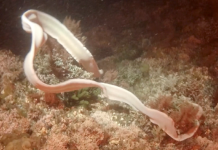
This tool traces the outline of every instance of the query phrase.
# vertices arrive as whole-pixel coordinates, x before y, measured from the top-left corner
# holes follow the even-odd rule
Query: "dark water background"
[[[84,23],[80,24],[85,27],[97,25],[99,21],[101,16],[101,12],[108,10],[113,3],[120,0],[61,0],[2,0],[0,3],[0,49],[6,49],[10,50],[16,54],[24,56],[28,52],[30,44],[30,34],[25,33],[22,29],[21,24],[21,16],[26,10],[31,9],[35,9],[40,10],[49,14],[55,17],[61,21],[68,15],[77,20],[80,20]]]
[[[10,50],[14,53],[24,57],[29,50],[31,41],[31,35],[26,33],[21,26],[21,15],[29,9],[36,9],[49,14],[61,21],[67,16],[71,16],[72,19],[77,20],[81,20],[81,24],[82,32],[87,38],[86,46],[91,52],[97,60],[108,56],[117,54],[117,51],[127,50],[130,49],[138,51],[143,51],[150,50],[154,47],[163,47],[161,48],[179,46],[182,38],[185,42],[191,35],[203,41],[198,47],[192,48],[194,51],[199,53],[212,50],[217,47],[218,36],[214,34],[217,29],[216,20],[218,20],[218,2],[215,0],[153,0],[75,0],[2,0],[0,3],[0,50],[5,49]],[[199,29],[200,24],[201,25],[206,23],[209,26]],[[144,43],[151,47],[141,47]]]

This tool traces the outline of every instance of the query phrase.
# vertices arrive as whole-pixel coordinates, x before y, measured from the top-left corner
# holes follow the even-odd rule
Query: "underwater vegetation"
[[[39,80],[44,82],[37,85],[38,81],[33,80],[35,76],[25,78],[25,72],[22,66],[23,60],[6,50],[0,52],[0,120],[0,149],[7,149],[35,150],[39,149],[45,150],[50,149],[65,150],[113,150],[117,149],[134,150],[146,150],[161,149],[165,150],[176,149],[204,149],[209,150],[218,148],[217,133],[217,117],[218,107],[212,100],[217,89],[216,80],[213,75],[216,73],[216,64],[209,62],[204,64],[199,64],[199,58],[193,55],[196,47],[199,48],[199,40],[205,41],[196,35],[194,36],[186,36],[182,38],[175,38],[180,45],[168,47],[164,47],[153,41],[154,46],[149,48],[141,46],[136,47],[129,44],[116,55],[101,60],[96,63],[104,72],[94,69],[92,73],[84,70],[88,65],[84,62],[85,68],[75,61],[55,39],[48,37],[47,41],[44,45],[40,47],[33,62],[33,68]],[[146,106],[150,109],[165,115],[161,118],[164,122],[170,118],[172,118],[178,136],[184,135],[188,132],[191,136],[185,140],[175,141],[168,130],[150,122],[151,116],[147,116],[143,113],[143,109],[137,112],[138,106]],[[84,44],[86,40],[81,32],[80,25],[80,21],[72,21],[69,17],[64,21],[70,30],[74,30],[75,36],[80,40],[85,39],[82,43]],[[49,92],[52,86],[59,85],[67,81],[75,81],[67,91],[59,92],[65,85],[55,91]],[[138,105],[121,99],[137,99],[126,91],[130,91],[140,99],[142,105]],[[133,49],[136,50],[141,47],[139,56],[132,53],[123,57],[120,56]],[[113,97],[118,97],[120,93],[122,98],[117,101],[110,101],[112,92],[119,93]],[[102,92],[105,86],[109,96],[104,98]],[[83,88],[83,86],[91,83],[100,87],[87,87]],[[210,59],[215,52],[210,52],[205,60]],[[69,89],[79,82],[73,91]],[[113,48],[117,50],[123,45],[118,45]],[[157,13],[165,10],[168,6],[166,5],[163,9],[156,12]],[[94,76],[99,72],[100,78]],[[198,24],[209,21],[203,20]],[[188,131],[193,128],[196,132]],[[195,28],[202,29],[200,25]],[[49,85],[47,89],[42,86]],[[209,68],[208,64],[214,64]],[[90,63],[94,64],[92,58]],[[138,15],[144,12],[137,12]]]
[[[79,105],[85,107],[89,107],[89,105],[92,99],[93,100],[97,100],[99,95],[101,94],[101,90],[98,88],[83,88],[83,89],[70,92],[66,92],[61,94],[57,94],[57,97],[61,100],[62,100],[66,107],[78,106]]]

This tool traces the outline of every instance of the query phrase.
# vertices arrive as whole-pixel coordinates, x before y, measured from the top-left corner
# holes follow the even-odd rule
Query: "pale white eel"
[[[95,74],[95,76],[101,76],[96,63],[91,54],[82,44],[79,40],[75,38],[73,34],[60,22],[51,16],[39,11],[35,10],[27,10],[22,16],[22,26],[25,31],[32,33],[32,41],[31,48],[25,59],[24,64],[24,71],[29,81],[35,86],[41,90],[50,93],[57,93],[71,91],[80,89],[86,87],[99,87],[103,88],[99,83],[91,80],[79,79],[73,79],[60,83],[56,85],[49,85],[42,82],[37,76],[34,70],[33,65],[33,60],[36,53],[40,46],[44,44],[47,39],[47,34],[58,40],[59,43],[63,45],[64,48],[79,62],[81,62],[85,69]]]
[[[85,48],[79,40],[75,38],[73,34],[60,22],[52,16],[36,10],[27,10],[22,16],[22,21],[23,29],[28,32],[32,33],[32,41],[31,48],[25,59],[24,64],[24,70],[28,80],[36,87],[43,91],[50,93],[58,93],[71,91],[76,90],[87,87],[101,87],[103,95],[109,99],[123,102],[128,104],[138,111],[140,111],[149,117],[152,122],[157,125],[166,132],[169,136],[178,141],[182,141],[188,138],[192,137],[197,130],[200,124],[197,121],[197,125],[184,134],[178,134],[174,125],[174,121],[167,115],[157,110],[146,107],[134,94],[120,87],[113,85],[105,83],[101,83],[90,80],[82,79],[71,79],[67,81],[54,85],[49,85],[42,82],[37,76],[34,70],[33,65],[33,60],[36,53],[40,46],[44,44],[47,39],[47,34],[56,39],[78,62],[82,64],[87,71],[93,72],[96,77],[100,77],[100,72],[96,63],[90,52]],[[195,119],[199,119],[203,112],[202,108],[200,106],[196,105],[200,109]]]
[[[53,17],[45,13],[35,10],[28,10],[22,15],[22,19],[23,29],[28,32],[32,32],[32,29],[36,29],[35,37],[39,36],[43,36],[38,34],[42,34],[43,33],[38,33],[39,29],[38,28],[40,27],[34,27],[38,24],[43,31],[44,32],[43,34],[45,38],[46,33],[47,34],[56,39],[75,59],[77,61],[82,64],[85,69],[90,72],[93,72],[96,77],[100,77],[100,72],[96,63],[93,57],[89,51],[86,48],[62,23]],[[36,41],[34,42],[38,42],[38,38],[34,40]]]
[[[197,130],[200,124],[197,120],[196,124],[197,125],[187,131],[186,133],[182,134],[177,134],[176,129],[174,125],[174,121],[169,116],[162,112],[157,110],[146,107],[134,94],[120,87],[113,85],[105,83],[100,83],[106,88],[107,94],[108,99],[113,100],[120,101],[128,104],[134,108],[135,109],[140,111],[149,117],[151,122],[158,125],[162,130],[166,132],[169,136],[178,141],[182,141],[188,138],[192,137]],[[196,116],[196,119],[199,119],[203,113],[203,111],[201,107],[195,104],[192,105],[196,105],[194,106],[198,107],[198,112]]]

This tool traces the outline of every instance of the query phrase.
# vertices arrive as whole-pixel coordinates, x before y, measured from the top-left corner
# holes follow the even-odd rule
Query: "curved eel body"
[[[149,117],[151,122],[157,125],[171,137],[175,140],[178,141],[182,141],[193,136],[196,131],[197,131],[199,126],[200,126],[200,124],[197,120],[197,125],[188,130],[186,133],[178,135],[176,131],[177,131],[174,125],[174,121],[166,114],[160,111],[146,107],[134,94],[120,87],[113,85],[105,83],[100,83],[104,86],[107,93],[107,95],[108,99],[123,102],[128,104],[135,109],[143,113]],[[196,116],[196,119],[199,119],[203,113],[203,111],[201,107],[195,104],[196,107],[198,107],[198,112]]]
[[[123,102],[128,104],[136,110],[140,111],[149,117],[152,123],[156,124],[168,134],[169,136],[178,141],[182,141],[188,138],[192,137],[197,130],[200,124],[197,121],[197,125],[189,130],[187,133],[181,134],[177,134],[177,131],[174,125],[174,121],[169,116],[162,112],[157,110],[146,107],[134,94],[120,87],[113,85],[105,83],[101,83],[90,80],[84,79],[71,79],[61,83],[54,85],[49,85],[42,82],[37,76],[33,67],[33,63],[34,57],[37,51],[44,44],[47,39],[47,35],[49,35],[57,40],[77,61],[82,64],[85,69],[90,72],[93,72],[96,77],[100,77],[100,72],[96,63],[92,55],[82,44],[63,24],[53,17],[45,13],[35,10],[27,10],[22,16],[22,23],[23,29],[27,32],[32,33],[32,42],[30,50],[25,59],[24,64],[24,71],[26,75],[28,80],[36,87],[41,90],[45,92],[52,93],[56,93],[67,92],[87,87],[100,87],[102,90],[102,94],[109,99]],[[199,109],[196,119],[200,118],[203,112],[202,108],[200,106],[196,105]]]
[[[70,54],[74,57],[77,62],[81,63],[86,70],[90,72],[93,72],[95,77],[99,77],[100,76],[100,72],[96,63],[92,55],[76,37],[59,21],[53,17],[45,13],[35,10],[29,10],[22,15],[22,21],[23,29],[28,32],[32,32],[34,40],[35,44],[38,46],[43,45],[43,40],[44,42],[47,38],[47,34],[56,39],[68,52]],[[40,38],[43,36],[43,39]]]

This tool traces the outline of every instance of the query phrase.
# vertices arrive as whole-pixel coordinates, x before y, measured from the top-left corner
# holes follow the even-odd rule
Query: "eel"
[[[182,141],[188,138],[192,137],[197,130],[201,123],[197,122],[196,126],[192,128],[183,134],[178,134],[176,129],[174,123],[173,119],[166,114],[160,111],[146,107],[134,94],[123,88],[113,85],[105,83],[97,82],[92,80],[84,79],[72,79],[59,83],[55,85],[49,85],[42,82],[37,76],[33,67],[33,62],[35,55],[39,49],[46,41],[49,35],[57,40],[75,59],[77,61],[88,71],[93,73],[95,77],[100,77],[101,73],[92,55],[74,35],[59,21],[53,17],[47,14],[40,11],[34,10],[28,10],[21,16],[22,22],[22,26],[25,31],[32,34],[32,41],[30,50],[26,56],[24,62],[24,71],[27,78],[31,84],[32,84],[37,88],[45,92],[50,93],[56,93],[67,92],[81,89],[87,87],[98,87],[102,89],[102,95],[108,99],[123,102],[128,104],[136,110],[141,112],[149,117],[151,122],[157,125],[171,137],[177,141]],[[195,104],[199,109],[195,119],[199,119],[203,113],[203,111],[201,107]]]

